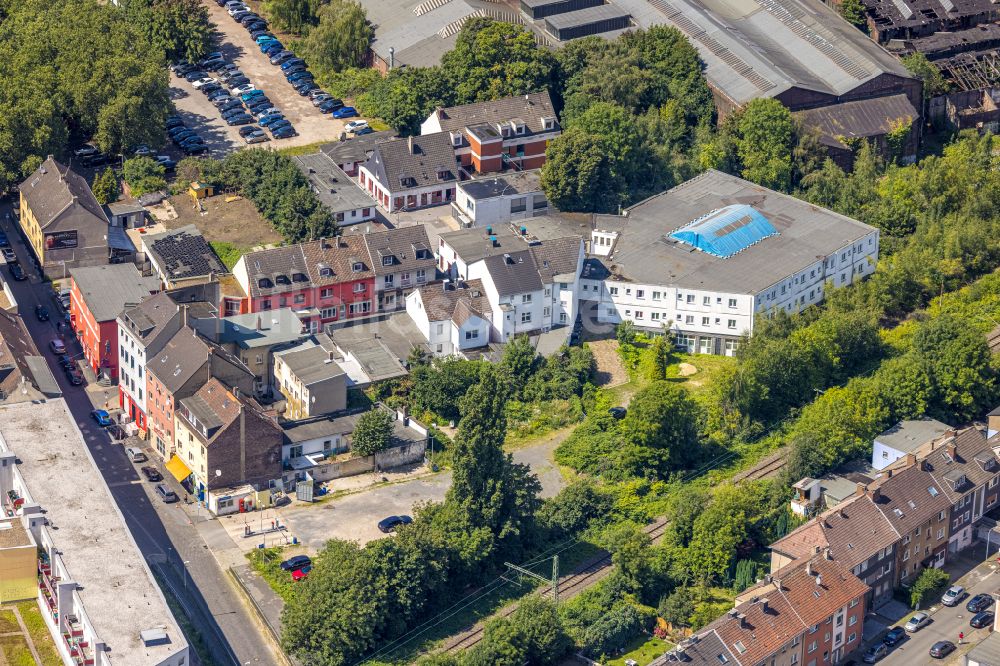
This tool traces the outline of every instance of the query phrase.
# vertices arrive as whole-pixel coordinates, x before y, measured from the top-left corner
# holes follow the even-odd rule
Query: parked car
[[[156,485],[155,492],[160,496],[164,503],[174,503],[178,501],[176,493],[163,483]]]
[[[990,611],[982,611],[975,614],[970,620],[970,626],[977,629],[992,626],[994,619],[994,613]]]
[[[290,58],[294,57],[294,55],[291,51],[283,50],[276,53],[270,57],[270,61],[272,65],[279,65]]]
[[[239,66],[234,63],[227,63],[219,70],[222,73],[227,73],[233,71],[238,71]]]
[[[262,108],[256,108],[253,113],[258,119],[274,115],[279,115],[283,117],[283,115],[280,110],[273,106],[269,107],[266,106]]]
[[[294,86],[304,82],[313,82],[314,78],[313,74],[307,71],[299,71],[285,78]],[[309,90],[305,92],[308,94]]]
[[[186,140],[198,136],[193,130],[187,129],[184,131],[176,134],[170,137],[175,143],[179,145],[183,143]]]
[[[248,83],[233,87],[230,91],[232,95],[241,95],[257,89],[251,84]]]
[[[24,281],[27,277],[24,271],[21,266],[17,263],[9,264],[9,271],[13,280],[18,281]]]
[[[883,638],[883,643],[892,648],[906,638],[906,631],[901,627],[896,626],[889,630]]]
[[[252,11],[248,8],[236,11],[232,16],[234,20],[239,21],[244,17],[252,13]]]
[[[296,65],[305,64],[304,60],[300,58],[296,57],[289,59],[282,63],[281,68],[283,71],[287,71]]]
[[[346,123],[344,128],[346,132],[351,133],[357,132],[363,128],[368,127],[369,125],[368,121],[363,119],[359,119]]]
[[[974,613],[978,613],[985,610],[993,605],[994,601],[992,595],[981,593],[970,599],[966,606],[967,611]]]
[[[266,134],[262,131],[258,131],[244,137],[244,140],[246,144],[250,145],[270,141]]]
[[[40,321],[48,321],[50,317],[48,309],[42,305],[37,305],[35,308],[35,312],[36,318]]]
[[[157,155],[154,159],[168,171],[173,171],[176,167],[176,161],[165,155]]]
[[[308,95],[309,91],[316,89],[318,86],[314,81],[310,80],[306,80],[303,82],[297,82],[294,86],[294,88],[299,95],[302,96]]]
[[[235,126],[247,124],[253,122],[254,118],[250,114],[243,113],[243,114],[232,116],[226,119],[227,124],[231,126]]]
[[[949,641],[938,641],[929,649],[929,654],[932,658],[939,659],[943,659],[953,652],[956,648],[955,644]]]
[[[9,240],[5,232],[0,231],[0,248],[10,247]]]
[[[270,34],[264,34],[253,38],[256,44],[259,46],[264,43],[278,42],[279,41],[274,35]]]
[[[184,60],[180,60],[170,64],[168,68],[171,72],[176,73],[180,69],[191,64]]]
[[[210,60],[201,64],[202,68],[209,71],[215,72],[222,68],[226,63],[224,59],[220,57],[220,58]]]
[[[266,29],[261,29],[255,30],[250,33],[251,38],[255,41],[260,37],[271,37],[275,36]]]
[[[354,117],[358,114],[354,107],[347,106],[343,106],[337,109],[332,112],[332,118],[342,119]]]
[[[287,77],[293,74],[307,70],[307,65],[304,63],[299,63],[287,69],[283,69],[283,74]]]
[[[283,115],[279,113],[274,113],[272,114],[264,115],[259,118],[258,124],[263,127],[267,127],[272,124],[280,120],[285,119]]]
[[[321,113],[331,113],[338,112],[344,106],[340,100],[331,99],[321,104],[318,108]]]
[[[355,132],[355,137],[360,136],[372,133],[374,133],[374,130],[370,127],[365,127]]]
[[[100,427],[107,427],[113,423],[108,412],[102,409],[92,410],[91,415]]]
[[[135,447],[126,447],[125,452],[130,461],[134,463],[146,462],[148,459],[143,451]]]
[[[247,90],[239,94],[241,101],[246,102],[256,97],[260,97],[265,96],[265,91],[254,88],[250,89],[252,90]]]
[[[293,581],[298,582],[305,579],[308,576],[312,569],[311,565],[308,565],[302,568],[292,571],[291,574]]]
[[[908,633],[913,633],[918,631],[930,623],[930,617],[927,613],[921,612],[917,612],[905,623],[904,628]]]
[[[261,52],[269,58],[276,53],[284,50],[284,46],[276,39],[270,39],[262,42],[258,45]]]
[[[311,102],[314,107],[318,107],[322,104],[330,100],[335,99],[333,96],[319,89],[310,92],[309,97]]]
[[[615,419],[619,420],[625,417],[627,410],[625,407],[617,406],[608,409],[608,413]]]
[[[78,386],[82,385],[84,381],[84,377],[77,368],[66,368],[65,373],[66,377],[70,384],[74,386]]]
[[[165,126],[167,130],[177,127],[183,127],[185,122],[181,119],[176,117],[169,117],[165,122]]]
[[[188,155],[195,155],[203,153],[207,150],[207,146],[203,143],[198,143],[194,144],[186,145],[181,147],[184,152]]]
[[[57,362],[60,368],[67,370],[75,367],[76,364],[72,357],[67,354],[64,354],[57,357]]]
[[[964,587],[958,585],[954,585],[945,592],[941,599],[941,603],[946,606],[952,607],[958,604],[967,595]]]
[[[145,144],[141,144],[135,148],[134,155],[140,157],[151,156],[154,152]]]
[[[8,247],[5,247],[0,250],[0,255],[2,255],[5,262],[8,263],[19,263],[16,255],[12,248]]]
[[[86,144],[80,148],[73,151],[73,156],[76,158],[83,158],[98,153],[99,151],[94,145]]]
[[[196,69],[189,72],[184,77],[188,82],[193,83],[198,80],[204,78],[208,77],[207,72],[200,69]]]
[[[247,115],[246,110],[240,107],[239,107],[228,110],[220,115],[221,117],[228,122],[232,118],[240,116]]]
[[[260,20],[260,16],[252,11],[239,19],[238,18],[238,22],[245,26],[250,23]]]
[[[276,139],[282,139],[291,138],[297,135],[297,131],[291,126],[286,126],[272,132],[272,137]]]
[[[162,481],[163,477],[161,473],[153,466],[143,466],[140,470],[146,479],[148,481],[155,482]]]
[[[876,663],[887,655],[889,651],[888,647],[885,644],[882,643],[871,646],[865,653],[862,659],[864,663],[871,664]]]
[[[205,55],[199,62],[200,66],[205,66],[206,63],[215,60],[224,58],[222,51],[214,51],[216,52],[211,52]]]
[[[249,31],[251,35],[260,33],[259,32],[267,29],[268,25],[265,20],[261,19],[257,20],[243,26]]]
[[[281,119],[269,124],[268,129],[273,132],[277,130],[291,126],[291,122],[284,118]]]
[[[222,86],[217,82],[212,82],[200,88],[201,92],[207,96],[217,92],[222,91]]]
[[[207,93],[207,98],[210,102],[214,103],[220,100],[227,100],[232,98],[229,92],[220,86],[214,91],[208,94]]]
[[[226,85],[230,86],[231,88],[237,86],[246,85],[251,83],[250,79],[246,76],[241,74],[242,75],[234,76],[227,80]]]
[[[311,565],[311,559],[305,555],[296,555],[280,563],[280,569],[284,571],[294,571]]]
[[[394,515],[383,519],[377,525],[378,529],[384,533],[389,533],[393,531],[401,525],[407,525],[412,523],[412,518],[406,515],[398,516]]]
[[[238,132],[241,137],[244,137],[255,132],[261,131],[258,127],[253,125],[249,125],[240,128]]]

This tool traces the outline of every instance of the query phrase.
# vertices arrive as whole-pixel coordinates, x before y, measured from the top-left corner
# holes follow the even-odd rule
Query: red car
[[[300,569],[294,570],[291,574],[293,580],[297,582],[302,580],[307,577],[311,570],[311,565],[308,565]]]

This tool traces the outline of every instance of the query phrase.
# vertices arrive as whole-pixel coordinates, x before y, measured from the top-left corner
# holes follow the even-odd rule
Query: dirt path
[[[595,385],[607,388],[627,383],[630,379],[618,353],[618,340],[598,340],[588,343],[595,359]]]

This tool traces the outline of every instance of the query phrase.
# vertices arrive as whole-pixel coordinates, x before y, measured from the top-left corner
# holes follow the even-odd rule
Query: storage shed
[[[553,15],[571,12],[583,9],[602,5],[605,0],[521,0],[520,5],[521,11],[533,20],[539,20]]]
[[[614,5],[606,4],[571,12],[553,15],[545,19],[546,30],[554,37],[560,41],[564,41],[628,28],[631,23],[631,15]]]

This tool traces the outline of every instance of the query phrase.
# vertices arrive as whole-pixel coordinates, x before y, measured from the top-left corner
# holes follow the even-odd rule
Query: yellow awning
[[[187,477],[191,475],[191,472],[184,462],[176,455],[173,455],[171,459],[166,464],[167,470],[180,482],[184,481]]]

